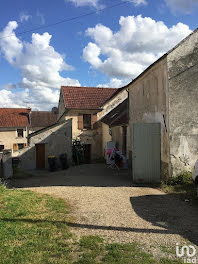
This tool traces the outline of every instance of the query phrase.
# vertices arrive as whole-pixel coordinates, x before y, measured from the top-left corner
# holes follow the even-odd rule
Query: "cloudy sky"
[[[161,56],[194,30],[197,26],[198,0],[113,0],[34,0],[2,0],[0,4],[0,107],[29,107],[40,110],[48,110],[57,105],[61,85],[112,87],[120,87],[128,83]],[[63,23],[57,22],[72,19]],[[58,23],[52,27],[47,25]],[[80,16],[88,13],[88,16]]]

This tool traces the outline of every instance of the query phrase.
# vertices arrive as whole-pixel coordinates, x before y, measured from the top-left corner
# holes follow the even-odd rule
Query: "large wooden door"
[[[45,168],[45,144],[36,144],[36,167],[37,169],[41,169]]]
[[[132,135],[133,139],[132,138],[133,143],[132,150],[132,159],[133,177],[133,181],[139,183],[158,183],[161,181],[160,172],[161,148],[161,128],[160,123],[137,123],[133,125],[133,131]]]

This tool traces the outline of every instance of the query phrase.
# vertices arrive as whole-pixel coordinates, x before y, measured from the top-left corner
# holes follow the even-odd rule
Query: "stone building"
[[[66,153],[67,155],[68,163],[71,164],[72,158],[72,124],[71,120],[65,120],[65,121],[57,123],[44,128],[32,133],[28,137],[28,144],[27,148],[18,151],[18,156],[20,160],[20,168],[23,169],[33,170],[34,169],[41,169],[48,168],[48,156],[54,155],[57,159],[57,165],[60,166],[59,161],[59,155]]]
[[[163,178],[180,173],[183,171],[191,171],[198,157],[198,62],[198,30],[196,30],[170,51],[155,62],[127,86],[129,93],[129,108],[130,144],[129,144],[132,155],[133,178],[137,181],[159,182]]]
[[[19,150],[26,148],[28,143],[26,138],[32,133],[45,127],[47,127],[55,123],[57,119],[57,108],[52,109],[52,111],[33,111],[29,108],[0,108],[0,151],[4,149],[12,149],[12,156],[17,156]]]
[[[27,137],[29,133],[29,119],[30,109],[26,108],[0,108],[0,151],[4,149],[10,149],[14,152],[20,149],[27,147]]]
[[[72,138],[74,139],[79,138],[85,146],[85,161],[88,163],[94,160],[99,159],[104,156],[103,141],[103,135],[107,133],[107,139],[109,131],[105,131],[102,126],[100,120],[103,109],[103,104],[109,99],[116,93],[118,89],[108,88],[86,87],[78,87],[65,86],[61,87],[59,103],[58,112],[58,122],[72,118]]]

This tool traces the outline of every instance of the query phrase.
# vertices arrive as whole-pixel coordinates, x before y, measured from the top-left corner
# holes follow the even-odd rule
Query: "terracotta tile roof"
[[[27,127],[29,124],[28,118],[28,114],[30,111],[30,109],[20,108],[0,108],[0,127]]]
[[[61,87],[65,103],[65,107],[69,109],[99,109],[101,105],[119,89],[116,88],[108,88],[88,87],[81,87],[67,86],[63,86]]]
[[[46,127],[51,125],[55,123],[56,123],[57,119],[57,114],[55,114],[49,111],[32,111],[31,114],[31,127],[36,127],[34,128],[39,127],[39,128],[42,127]]]

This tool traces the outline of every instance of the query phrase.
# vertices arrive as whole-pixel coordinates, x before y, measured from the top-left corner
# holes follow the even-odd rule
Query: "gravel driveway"
[[[112,242],[122,242],[126,243],[136,241],[149,247],[159,248],[160,245],[175,246],[176,243],[185,244],[187,239],[192,244],[198,245],[198,208],[195,208],[171,195],[167,195],[157,189],[141,187],[131,187],[131,181],[126,171],[125,172],[107,169],[106,165],[100,164],[91,164],[71,168],[66,171],[60,171],[52,173],[46,172],[37,172],[35,176],[30,179],[16,182],[16,186],[21,187],[29,188],[34,191],[51,195],[62,198],[69,202],[72,206],[71,219],[69,223],[74,233],[79,237],[83,235],[100,235]]]

